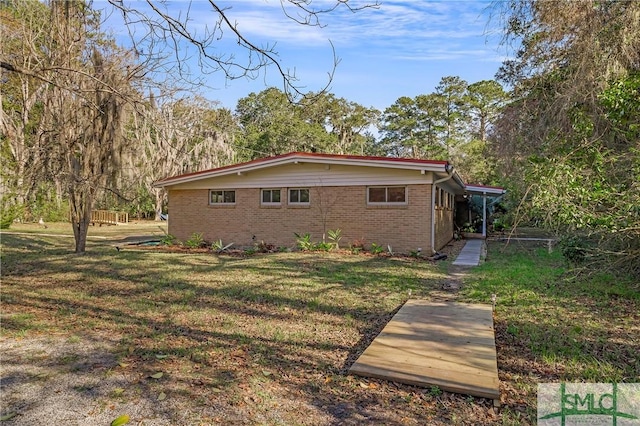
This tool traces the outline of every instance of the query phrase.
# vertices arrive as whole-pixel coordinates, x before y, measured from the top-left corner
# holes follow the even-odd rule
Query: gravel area
[[[148,398],[140,398],[115,404],[113,396],[123,393],[137,381],[137,377],[117,372],[118,365],[113,344],[103,338],[96,340],[88,338],[48,336],[39,338],[7,339],[0,341],[0,380],[2,392],[2,416],[12,418],[2,421],[2,425],[109,425],[113,419],[125,413],[136,419],[149,419],[137,424],[172,425],[170,420],[157,417],[156,403]]]

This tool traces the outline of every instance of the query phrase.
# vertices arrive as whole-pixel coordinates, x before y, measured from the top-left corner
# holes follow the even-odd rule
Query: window
[[[261,204],[280,204],[281,200],[281,194],[280,189],[263,189],[261,192]]]
[[[209,203],[212,205],[219,204],[235,204],[236,200],[235,199],[235,190],[210,190],[210,199]]]
[[[441,188],[436,188],[435,197],[435,207],[445,209],[453,209],[454,200],[454,196],[445,190]]]
[[[402,186],[392,186],[388,187],[368,187],[368,195],[367,199],[369,204],[406,204],[406,187]]]
[[[309,189],[289,189],[289,204],[309,204],[310,200],[309,193]]]

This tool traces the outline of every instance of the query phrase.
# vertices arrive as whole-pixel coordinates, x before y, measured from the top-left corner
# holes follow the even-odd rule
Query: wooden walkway
[[[492,307],[488,305],[459,303],[455,302],[435,303],[424,300],[409,300],[405,304],[379,334],[350,369],[351,374],[382,379],[420,386],[439,386],[442,390],[499,400],[499,385],[492,313]]]

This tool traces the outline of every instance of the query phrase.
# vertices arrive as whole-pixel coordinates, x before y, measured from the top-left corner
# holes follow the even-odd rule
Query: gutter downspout
[[[453,177],[454,173],[454,167],[450,165],[445,166],[445,170],[448,174],[448,176],[435,181],[432,184],[432,196],[431,229],[431,250],[434,255],[436,253],[435,246],[435,203],[436,185],[449,180]]]
[[[487,222],[486,224],[487,216],[487,193],[485,190],[483,193],[483,218],[482,231],[482,235],[485,239],[486,238],[487,230]]]

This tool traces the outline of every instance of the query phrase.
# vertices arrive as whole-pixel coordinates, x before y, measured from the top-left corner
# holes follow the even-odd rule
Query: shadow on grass
[[[125,375],[141,400],[153,407],[160,389],[167,389],[215,416],[214,410],[258,422],[269,412],[286,422],[300,423],[298,404],[313,406],[318,421],[328,423],[372,421],[400,425],[395,413],[421,418],[424,408],[419,405],[409,407],[401,400],[389,402],[387,394],[362,388],[357,381],[344,375],[347,369],[406,300],[410,289],[414,297],[427,297],[444,277],[429,263],[361,256],[343,256],[327,254],[286,254],[260,255],[246,259],[206,254],[182,254],[127,250],[117,252],[112,246],[95,246],[85,255],[71,254],[54,240],[28,236],[3,236],[2,262],[3,266],[3,334],[19,339],[31,334],[78,335],[83,339],[114,340],[113,358],[106,367]],[[184,418],[180,410],[163,407],[162,415],[174,419]],[[271,399],[292,400],[291,405],[268,406]],[[148,380],[156,371],[170,371],[158,381]],[[107,401],[115,399],[105,390],[100,396]],[[59,374],[70,373],[60,368]]]

